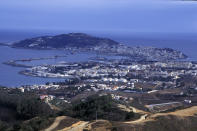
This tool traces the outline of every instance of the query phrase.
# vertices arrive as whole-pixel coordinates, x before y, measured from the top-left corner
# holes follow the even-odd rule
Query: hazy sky
[[[176,1],[144,0],[0,0],[0,30],[5,29],[15,29],[28,30],[32,29],[55,30],[64,30],[83,31],[87,30],[94,31],[102,31],[145,32],[197,32],[197,2],[180,2]]]

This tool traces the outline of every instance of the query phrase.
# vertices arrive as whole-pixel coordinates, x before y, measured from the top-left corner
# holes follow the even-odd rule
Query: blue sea
[[[197,60],[197,34],[193,33],[136,33],[118,33],[110,32],[112,33],[84,32],[94,36],[107,37],[119,42],[132,46],[150,46],[166,48],[171,48],[179,50],[188,55],[190,60]],[[10,60],[23,59],[28,58],[51,57],[57,55],[67,55],[68,52],[57,50],[37,50],[17,49],[4,46],[0,46],[0,85],[11,87],[19,86],[24,85],[43,84],[47,82],[64,81],[64,79],[46,78],[42,78],[26,76],[18,74],[19,71],[24,70],[24,68],[18,67],[11,67],[2,63]],[[51,32],[31,31],[0,31],[0,42],[5,42],[7,43],[20,40],[27,38],[30,38],[45,35],[53,35],[65,33],[69,32],[57,32],[49,33]],[[69,55],[66,57],[56,59],[36,61],[31,62],[32,65],[50,64],[54,64],[63,61],[86,61],[89,57],[93,57],[93,54],[81,54]]]

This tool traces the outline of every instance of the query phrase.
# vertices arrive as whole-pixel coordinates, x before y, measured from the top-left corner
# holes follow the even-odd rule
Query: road
[[[86,126],[88,123],[88,122],[81,121],[79,122],[78,122],[69,127],[67,127],[61,130],[62,131],[83,131],[83,130]]]
[[[48,128],[43,131],[54,131],[57,126],[59,125],[62,120],[66,119],[66,116],[59,116],[61,117],[56,117],[56,118],[52,125]]]
[[[143,121],[147,119],[145,118],[149,115],[148,114],[144,114],[146,115],[143,115],[138,119],[134,121],[128,121],[123,123],[127,123],[130,124],[134,123],[138,123]]]

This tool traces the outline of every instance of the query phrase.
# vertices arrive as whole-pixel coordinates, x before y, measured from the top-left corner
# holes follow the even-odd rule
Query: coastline
[[[34,66],[31,66],[23,64],[19,64],[16,62],[29,62],[39,60],[43,60],[56,59],[62,57],[68,57],[66,55],[64,56],[59,56],[55,55],[57,56],[47,57],[41,58],[43,57],[39,58],[32,58],[24,59],[16,60],[12,60],[5,62],[2,63],[4,64],[15,67],[22,67],[27,68],[31,68]]]
[[[47,78],[45,79],[49,78],[60,79],[66,79],[75,78],[72,76],[59,77],[61,76],[58,77],[46,76],[44,76],[34,75],[34,74],[26,72],[24,69],[23,71],[17,72],[20,74],[26,76],[32,77],[43,78]]]

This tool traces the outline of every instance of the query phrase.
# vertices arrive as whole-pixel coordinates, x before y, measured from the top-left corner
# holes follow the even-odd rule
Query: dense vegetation
[[[81,100],[75,101],[65,106],[63,110],[55,112],[51,110],[48,104],[40,100],[40,98],[35,94],[30,92],[26,93],[21,93],[18,89],[4,88],[0,88],[0,131],[36,131],[47,128],[54,120],[56,116],[60,115],[64,115],[83,120],[88,120],[103,119],[117,121],[122,121],[134,119],[138,116],[132,112],[128,112],[120,109],[117,105],[120,104],[118,101],[112,99],[111,95],[93,95]]]
[[[73,117],[85,120],[105,119],[107,120],[120,121],[128,120],[134,118],[135,115],[134,114],[131,110],[131,112],[127,112],[122,110],[118,107],[117,106],[118,103],[114,100],[112,99],[111,95],[105,95],[101,96],[97,95],[92,95],[94,96],[91,96],[86,99],[82,100],[83,101],[73,103],[71,111],[73,112],[68,114],[72,114],[72,118]]]
[[[40,100],[39,97],[33,94],[29,93],[21,93],[16,89],[12,89],[10,90],[6,88],[0,88],[0,130],[28,130],[26,131],[33,130],[38,130],[48,125],[52,120],[51,120],[47,117],[53,113],[49,106],[45,103]]]

